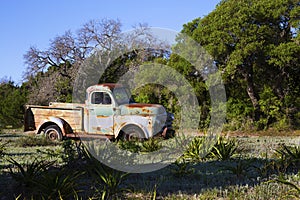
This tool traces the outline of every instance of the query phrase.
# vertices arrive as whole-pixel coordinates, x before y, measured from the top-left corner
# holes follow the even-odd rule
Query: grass
[[[174,163],[157,171],[139,174],[119,172],[99,163],[95,166],[95,161],[85,152],[81,152],[79,157],[75,143],[68,141],[57,143],[48,143],[39,137],[28,136],[20,133],[9,134],[3,132],[0,136],[0,146],[3,145],[0,172],[0,195],[7,199],[30,198],[30,194],[36,195],[37,190],[44,198],[65,199],[115,199],[212,199],[293,199],[299,196],[300,179],[299,166],[283,168],[282,157],[289,161],[298,155],[299,141],[298,137],[288,136],[234,137],[231,143],[231,137],[214,146],[215,153],[220,155],[203,158],[201,150],[202,141],[201,137],[190,143],[184,155]],[[144,143],[119,143],[121,148],[143,153],[152,152],[160,148],[164,141],[150,140]],[[24,185],[38,182],[40,186],[34,185],[35,193],[22,193],[18,192],[20,187],[20,181]],[[284,143],[287,148],[282,148]],[[278,156],[279,151],[283,156]]]

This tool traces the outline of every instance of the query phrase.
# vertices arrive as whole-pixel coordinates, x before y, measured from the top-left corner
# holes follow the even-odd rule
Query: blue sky
[[[122,22],[122,31],[130,30],[135,25],[139,23],[147,23],[149,26],[169,29],[179,31],[182,29],[182,25],[198,17],[202,17],[211,12],[221,0],[192,0],[188,1],[154,0],[150,1],[132,0],[123,1],[119,0],[107,0],[105,1],[99,0],[31,0],[0,0],[0,25],[1,29],[0,34],[0,79],[4,77],[10,78],[16,83],[20,84],[22,80],[22,75],[26,68],[23,57],[30,46],[34,46],[42,50],[48,49],[50,40],[68,30],[75,32],[85,23],[93,19],[101,19],[105,18],[112,19],[118,19]]]

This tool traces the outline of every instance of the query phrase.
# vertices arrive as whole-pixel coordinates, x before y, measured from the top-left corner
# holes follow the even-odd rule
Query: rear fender
[[[37,129],[37,134],[40,134],[47,126],[52,125],[57,125],[60,129],[62,133],[63,136],[65,136],[70,133],[73,133],[73,131],[71,127],[64,119],[56,117],[49,117],[46,119],[42,121],[44,122],[41,122]]]

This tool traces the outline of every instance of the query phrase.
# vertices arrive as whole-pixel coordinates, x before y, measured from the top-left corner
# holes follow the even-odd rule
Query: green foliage
[[[25,88],[17,86],[11,81],[2,81],[4,82],[0,82],[0,128],[5,128],[6,126],[10,126],[14,128],[18,128],[22,126],[22,122],[24,117],[24,110],[23,106],[27,100],[27,95],[25,89]]]
[[[121,172],[104,165],[94,158],[89,152],[85,151],[86,156],[88,163],[87,170],[95,182],[95,193],[93,198],[102,199],[102,200],[107,199],[115,199],[119,196],[121,192],[127,190],[126,187],[122,187],[122,183],[126,178],[128,174],[128,173]]]
[[[73,171],[69,169],[64,168],[58,170],[48,171],[47,173],[43,173],[36,183],[35,189],[34,193],[39,197],[43,199],[72,199],[76,197],[79,190],[77,189],[79,186],[79,178],[85,173],[83,172],[77,171]]]
[[[9,142],[3,143],[2,140],[0,140],[0,158],[1,158],[5,155],[6,147],[8,143]]]
[[[195,137],[184,152],[182,157],[181,158],[188,161],[195,162],[200,162],[204,160],[206,155],[204,155],[205,150],[202,148],[204,148],[204,144],[205,138],[203,137]]]
[[[290,164],[296,165],[300,164],[300,146],[288,146],[282,143],[278,149],[276,149],[275,154],[277,157],[284,161],[286,161]]]
[[[141,151],[141,147],[137,141],[126,141],[120,140],[118,143],[119,148],[124,149],[122,150],[127,150],[131,152],[136,153]]]
[[[265,87],[260,95],[260,99],[259,102],[261,109],[262,112],[265,117],[261,117],[260,122],[265,126],[263,127],[267,128],[269,124],[275,121],[278,121],[283,118],[283,116],[281,112],[282,102],[279,98],[275,95],[270,87]]]
[[[188,162],[187,162],[183,159],[182,161],[178,160],[175,161],[174,165],[172,165],[173,168],[171,170],[172,174],[177,177],[181,177],[189,175],[194,173],[195,171],[195,169],[190,166],[192,165]]]
[[[242,99],[236,98],[232,98],[230,97],[227,101],[227,122],[224,127],[224,130],[234,131],[237,130],[250,130],[252,125],[252,121],[250,117],[252,112],[253,112],[253,109],[250,102],[246,102]]]
[[[201,19],[196,19],[184,25],[182,32],[190,36],[202,45],[205,49],[213,58],[219,70],[221,70],[225,81],[227,92],[227,96],[229,100],[228,120],[231,126],[230,129],[239,129],[243,124],[243,118],[251,118],[247,122],[253,121],[257,128],[266,128],[276,123],[276,128],[282,129],[296,125],[297,118],[295,117],[299,111],[299,104],[297,103],[300,92],[299,87],[299,56],[300,51],[299,40],[299,2],[294,0],[281,0],[277,1],[265,0],[256,0],[252,1],[244,0],[227,0],[221,2],[214,11]],[[237,107],[231,103],[238,103]]]
[[[44,146],[57,145],[58,143],[48,140],[46,137],[42,136],[36,136],[31,135],[27,136],[21,137],[16,140],[15,145],[19,147],[27,147],[40,146]]]
[[[238,147],[235,139],[227,139],[224,137],[219,137],[216,143],[209,154],[208,157],[215,158],[219,160],[229,160],[232,156],[236,154]]]
[[[252,166],[252,162],[254,161],[250,160],[246,161],[242,159],[238,159],[238,161],[232,166],[233,165],[228,165],[224,167],[224,169],[229,171],[233,174],[237,176],[237,178],[243,178],[247,176],[247,174]]]
[[[300,198],[300,186],[293,182],[288,180],[281,174],[280,176],[279,174],[279,177],[273,180],[268,181],[271,182],[275,182],[280,183],[284,185],[286,185],[292,189],[288,190],[284,197],[284,198],[291,199],[296,199]],[[298,176],[300,175],[298,172]]]
[[[129,151],[134,153],[143,152],[151,152],[156,151],[162,148],[161,141],[161,139],[157,138],[149,138],[148,140],[142,141],[129,141],[119,140],[117,144],[121,149]]]
[[[57,80],[55,84],[56,93],[56,101],[60,102],[71,103],[72,101],[72,94],[73,90],[72,83],[70,79],[61,77],[61,78]]]
[[[59,156],[64,163],[65,164],[68,166],[77,166],[80,161],[85,158],[86,154],[85,153],[85,148],[83,144],[80,140],[66,139],[68,140],[63,140],[63,142],[61,144],[62,149],[61,152],[53,152],[54,154],[59,153]],[[51,156],[51,152],[49,152],[50,154]]]
[[[22,187],[29,188],[33,186],[36,182],[41,174],[49,167],[54,163],[52,162],[41,160],[36,159],[31,163],[28,162],[23,165],[11,158],[7,160],[14,166],[10,168],[10,173],[13,179]],[[16,168],[16,171],[13,169]]]
[[[162,146],[160,142],[161,142],[161,139],[151,138],[147,140],[142,142],[142,147],[141,151],[144,152],[152,152],[157,151],[162,148]]]
[[[18,185],[18,192],[20,193],[19,197],[29,198],[54,199],[66,199],[76,197],[78,192],[77,188],[79,184],[78,179],[84,172],[74,171],[66,168],[58,169],[48,169],[55,163],[48,161],[35,159],[32,163],[28,163],[22,164],[11,158],[8,161],[14,166],[10,168],[10,174],[15,181]]]

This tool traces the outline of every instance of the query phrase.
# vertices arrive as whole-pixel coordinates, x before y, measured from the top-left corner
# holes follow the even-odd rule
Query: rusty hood
[[[121,114],[122,115],[159,115],[166,114],[166,110],[165,109],[162,105],[156,104],[152,104],[136,103],[132,103],[130,104],[125,104],[120,106]]]

